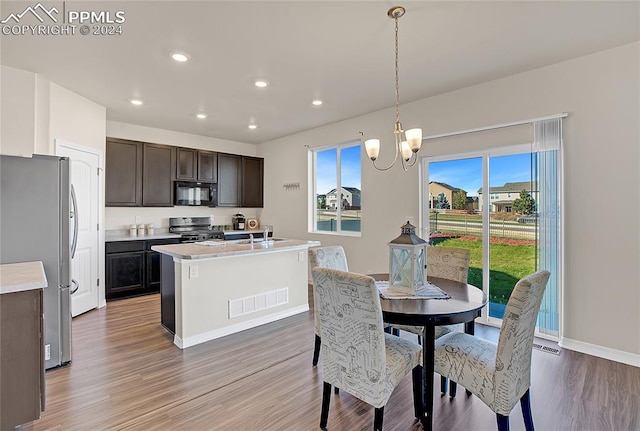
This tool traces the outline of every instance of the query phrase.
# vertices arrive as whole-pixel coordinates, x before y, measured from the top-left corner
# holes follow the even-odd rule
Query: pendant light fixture
[[[387,13],[390,18],[394,19],[395,25],[395,91],[396,97],[395,108],[396,120],[394,128],[395,146],[395,156],[392,163],[388,166],[384,168],[377,167],[376,163],[380,150],[380,139],[369,139],[364,142],[366,152],[368,156],[372,161],[375,168],[381,171],[385,171],[391,168],[397,160],[399,153],[402,167],[405,171],[416,163],[417,159],[417,152],[420,150],[422,142],[422,129],[416,128],[404,131],[400,122],[399,115],[399,78],[398,55],[398,18],[402,17],[405,12],[405,8],[401,6],[397,6],[390,9]]]

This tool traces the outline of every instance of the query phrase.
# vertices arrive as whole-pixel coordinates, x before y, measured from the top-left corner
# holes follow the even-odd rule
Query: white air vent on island
[[[267,309],[288,303],[288,288],[280,289],[262,293],[252,296],[237,299],[229,300],[229,319],[235,318]]]

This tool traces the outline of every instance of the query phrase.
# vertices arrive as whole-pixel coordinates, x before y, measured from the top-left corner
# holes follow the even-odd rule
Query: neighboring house
[[[479,202],[479,197],[477,196],[467,196],[466,201],[466,208],[464,208],[468,211],[476,211],[480,209]]]
[[[520,197],[520,193],[524,190],[530,194],[536,203],[538,197],[537,186],[535,182],[509,182],[499,187],[490,187],[489,206],[489,212],[512,212],[512,206],[514,201]],[[483,202],[482,189],[478,189],[479,203],[479,208],[482,209]]]
[[[340,201],[341,209],[360,209],[361,203],[361,192],[358,188],[350,187],[342,187],[340,197],[337,196],[337,190],[333,189],[326,194],[326,208],[331,209],[336,209]]]
[[[454,200],[453,197],[454,193],[461,191],[466,194],[467,192],[464,190],[450,185],[442,182],[431,181],[429,184],[429,208],[435,208],[435,205],[438,200],[438,195],[444,193],[446,198],[450,205],[451,210],[452,209]],[[473,205],[473,198],[467,197],[466,210],[472,210],[477,209],[477,199],[476,197],[475,208]]]

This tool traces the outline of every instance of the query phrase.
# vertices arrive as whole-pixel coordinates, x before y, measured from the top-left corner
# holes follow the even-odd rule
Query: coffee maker
[[[246,219],[244,215],[240,213],[232,215],[233,230],[245,230],[245,225]]]

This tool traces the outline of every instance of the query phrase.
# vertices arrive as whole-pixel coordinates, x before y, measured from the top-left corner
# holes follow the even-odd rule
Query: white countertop
[[[203,245],[195,243],[188,243],[152,246],[152,250],[180,259],[205,259],[227,257],[260,253],[289,250],[294,249],[305,249],[320,245],[320,241],[311,241],[292,239],[279,239],[279,241],[275,241],[257,242],[253,244],[237,244],[227,241],[219,241],[214,243],[217,245]]]
[[[131,236],[129,235],[128,231],[122,230],[117,231],[107,231],[105,234],[105,242],[127,241],[146,240],[162,239],[173,238],[180,238],[180,235],[178,234],[171,233],[167,231],[156,231],[153,235]]]
[[[11,293],[42,288],[46,288],[48,285],[42,262],[38,261],[26,262],[0,265],[0,294]]]

